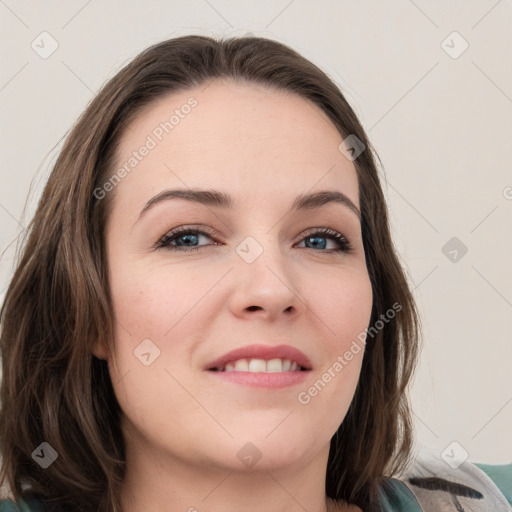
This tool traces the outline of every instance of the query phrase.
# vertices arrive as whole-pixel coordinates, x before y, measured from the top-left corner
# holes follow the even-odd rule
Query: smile
[[[211,369],[211,371],[228,372],[239,371],[239,372],[262,373],[268,373],[304,371],[307,370],[294,361],[287,359],[276,358],[268,360],[257,358],[250,358],[252,359],[243,358],[226,363],[225,366],[216,367]]]

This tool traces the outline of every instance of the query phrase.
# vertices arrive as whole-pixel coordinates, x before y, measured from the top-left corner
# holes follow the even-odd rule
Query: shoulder
[[[442,459],[430,459],[416,460],[404,474],[397,478],[387,478],[382,488],[382,506],[384,511],[422,512],[428,512],[432,510],[455,511],[462,510],[504,512],[512,512],[512,464],[504,465],[488,465],[465,462],[461,464],[456,468],[451,468]]]
[[[487,475],[505,497],[507,499],[508,503],[512,505],[512,463],[504,465],[492,465],[475,463],[475,465]]]
[[[423,512],[415,496],[403,481],[395,478],[385,478],[381,487],[380,498],[380,504],[382,512]]]
[[[44,512],[44,506],[43,502],[35,498],[31,498],[19,499],[16,501],[12,498],[2,498],[0,501],[0,512]]]

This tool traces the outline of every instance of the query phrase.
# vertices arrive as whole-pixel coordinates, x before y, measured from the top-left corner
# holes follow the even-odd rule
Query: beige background
[[[391,213],[394,235],[423,317],[425,344],[412,393],[418,443],[449,462],[467,457],[474,461],[499,463],[512,462],[512,336],[508,328],[512,310],[511,234],[512,204],[512,0],[450,1],[306,1],[298,0],[260,1],[208,0],[178,1],[26,1],[0,0],[0,146],[1,150],[0,227],[0,292],[2,300],[11,273],[17,237],[31,216],[61,139],[101,85],[142,49],[165,38],[192,33],[210,35],[239,35],[250,32],[287,43],[320,66],[341,86],[356,111],[382,159],[386,178],[384,186]],[[46,30],[59,45],[53,54],[43,59],[30,45],[51,49],[51,36],[39,35]],[[469,249],[464,256],[456,245],[442,249],[454,236]],[[32,192],[21,216],[32,183]]]

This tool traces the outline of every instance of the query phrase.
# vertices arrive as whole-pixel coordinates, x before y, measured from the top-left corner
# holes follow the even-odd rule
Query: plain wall
[[[176,1],[11,1],[0,2],[0,148],[1,152],[0,225],[0,300],[3,296],[12,270],[16,237],[28,223],[61,140],[102,84],[144,48],[165,38],[193,33],[215,36],[251,33],[285,42],[321,67],[339,84],[355,110],[382,160],[385,192],[389,206],[394,237],[421,311],[424,333],[424,347],[412,391],[418,448],[423,446],[441,457],[443,452],[462,456],[465,449],[471,461],[504,463],[512,461],[512,336],[507,327],[512,313],[511,231],[512,209],[512,30],[512,1],[476,1],[287,1],[182,0]],[[42,58],[30,45],[50,49],[49,36],[39,36],[46,30],[59,45],[49,58]],[[24,219],[22,213],[32,184]],[[468,251],[462,255],[462,243]]]

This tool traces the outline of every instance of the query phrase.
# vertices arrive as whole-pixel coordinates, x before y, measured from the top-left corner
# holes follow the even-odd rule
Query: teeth
[[[267,371],[267,364],[265,360],[259,359],[252,359],[249,361],[248,370],[250,372],[263,372]]]
[[[263,359],[251,358],[253,359],[242,359],[226,364],[224,368],[218,368],[219,371],[239,371],[256,373],[265,372],[272,373],[272,372],[295,371],[300,371],[300,367],[296,361],[284,360],[278,358],[267,361]]]
[[[271,372],[282,372],[283,370],[283,361],[280,359],[271,359],[273,360],[269,360],[266,364],[266,371]],[[262,370],[265,371],[265,368]]]
[[[235,362],[235,367],[234,369],[238,371],[249,371],[249,368],[247,360],[243,359]]]

